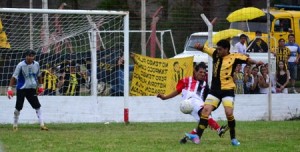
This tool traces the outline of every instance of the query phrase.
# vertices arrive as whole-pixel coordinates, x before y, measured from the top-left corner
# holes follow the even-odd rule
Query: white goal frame
[[[124,121],[128,123],[128,107],[129,85],[129,12],[125,11],[115,11],[93,10],[73,10],[51,9],[33,9],[13,8],[0,8],[0,12],[3,13],[12,13],[43,14],[68,14],[91,15],[118,15],[123,16],[123,30],[117,32],[122,32],[123,34],[124,53],[124,93],[123,99],[124,103]],[[97,48],[97,34],[99,37],[99,30],[94,27],[94,29],[89,31],[91,54],[91,63],[92,61],[91,68],[92,72],[91,79],[91,99],[95,99],[93,100],[97,102],[97,52],[96,54]],[[48,15],[43,15],[44,22],[44,23],[48,24],[46,19],[44,19]],[[28,45],[32,47],[32,44]],[[28,37],[28,39],[30,39],[31,40],[32,39]],[[45,33],[48,34],[50,33]]]
[[[161,48],[160,52],[161,54],[160,53],[160,58],[163,59],[164,57],[164,43],[165,43],[163,38],[165,34],[165,33],[169,33],[170,34],[171,44],[172,42],[173,51],[174,55],[177,55],[177,51],[175,45],[173,37],[172,30],[168,29],[170,30],[157,30],[156,33],[159,34],[161,42],[160,40],[160,44]],[[128,32],[133,33],[142,33],[142,32],[146,33],[150,33],[153,31],[149,30],[144,30],[146,31],[138,30],[131,30]]]

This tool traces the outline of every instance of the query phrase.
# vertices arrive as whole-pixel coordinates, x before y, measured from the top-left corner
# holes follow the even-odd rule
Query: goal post
[[[99,69],[99,64],[109,65],[117,60],[117,56],[108,56],[117,52],[119,56],[124,55],[124,59],[129,59],[128,54],[128,39],[129,25],[128,12],[116,11],[80,10],[65,10],[43,9],[29,9],[7,8],[0,8],[0,16],[4,30],[7,35],[7,40],[11,46],[10,49],[1,48],[2,72],[1,86],[7,86],[10,77],[14,68],[19,61],[23,60],[23,50],[31,48],[37,52],[36,60],[40,62],[42,68],[47,68],[50,64],[58,68],[66,68],[65,62],[75,62],[78,72],[85,73],[92,78],[92,81],[87,81],[81,84],[79,95],[97,95],[98,79],[105,79],[107,84],[114,79],[110,72],[114,70],[113,67],[107,67],[110,71],[106,71],[104,75],[98,76],[102,69]],[[125,64],[124,69],[124,77],[128,78],[127,70],[129,66]],[[92,41],[91,36],[91,32],[96,32],[96,41]],[[66,69],[58,69],[57,73],[60,77]],[[124,87],[124,95],[128,94],[128,89]],[[113,31],[103,33],[98,31]],[[113,88],[113,83],[108,86]],[[92,49],[92,45],[97,47]],[[104,60],[105,56],[109,58]],[[114,31],[122,31],[120,32],[112,32]],[[109,93],[105,95],[111,95]]]
[[[159,58],[169,58],[174,56],[178,54],[177,53],[174,40],[173,37],[172,30],[168,29],[169,30],[157,30],[156,33],[156,39],[157,37],[156,45],[158,46],[157,49],[157,53],[156,57]],[[132,44],[131,48],[135,50],[142,50],[142,46],[141,43],[143,42],[138,43],[135,41],[139,41],[138,42],[142,40],[141,35],[141,33],[145,33],[146,37],[147,35],[146,49],[149,49],[145,52],[149,53],[150,45],[149,40],[150,42],[150,38],[152,31],[150,30],[131,30],[129,31],[130,35],[130,39],[137,43],[130,43]],[[166,57],[166,53],[167,51],[169,55],[167,56]],[[146,54],[145,54],[146,56],[148,55]]]
[[[124,122],[128,121],[128,105],[129,81],[129,12],[121,11],[85,10],[40,9],[4,8],[0,8],[1,29],[6,35],[7,41],[10,45],[9,49],[0,46],[1,63],[0,61],[0,94],[5,96],[8,84],[15,67],[20,61],[24,60],[24,50],[32,48],[37,53],[36,59],[40,64],[42,70],[48,70],[52,69],[53,74],[57,77],[57,84],[55,90],[56,95],[73,96],[119,96],[124,98]],[[118,64],[120,58],[125,60],[123,66]],[[66,81],[69,72],[69,79]],[[117,73],[122,69],[120,74]],[[72,87],[76,85],[80,87]]]

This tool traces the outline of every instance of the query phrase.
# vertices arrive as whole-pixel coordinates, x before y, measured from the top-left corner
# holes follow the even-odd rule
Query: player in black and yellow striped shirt
[[[80,85],[85,83],[86,81],[86,77],[84,73],[81,73],[77,71],[76,67],[76,63],[72,62],[68,67],[68,71],[67,69],[63,78],[62,77],[63,81],[63,85],[60,91],[63,95],[68,96],[79,96],[80,94]]]
[[[58,78],[55,73],[55,67],[51,66],[48,66],[48,68],[40,71],[42,72],[43,83],[44,89],[45,87],[44,95],[56,95],[56,91],[58,80]]]
[[[286,67],[288,66],[288,60],[291,54],[291,52],[289,48],[285,46],[285,40],[282,38],[281,37],[278,41],[278,46],[275,50],[275,52],[273,52],[276,57],[276,68],[277,70],[279,61],[283,61]]]
[[[230,44],[228,40],[221,40],[217,43],[217,47],[216,49],[204,47],[199,44],[200,43],[195,44],[195,48],[202,51],[207,54],[213,58],[213,71],[211,89],[205,101],[203,111],[202,109],[200,120],[198,126],[197,133],[200,139],[202,135],[205,128],[207,128],[208,122],[208,117],[211,113],[212,110],[216,109],[221,102],[224,107],[226,116],[228,121],[228,125],[230,130],[230,134],[231,140],[232,145],[237,146],[241,143],[236,139],[235,134],[235,119],[233,113],[234,102],[234,98],[235,94],[234,93],[235,85],[233,77],[233,74],[237,64],[241,64],[245,63],[250,64],[257,64],[259,65],[264,63],[258,62],[252,59],[245,55],[237,53],[232,54],[229,52],[230,48]]]

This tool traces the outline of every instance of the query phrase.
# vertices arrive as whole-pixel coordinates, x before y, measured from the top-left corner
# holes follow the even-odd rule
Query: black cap
[[[26,49],[25,52],[25,56],[34,55],[36,55],[36,52],[35,51],[30,49]]]
[[[71,61],[71,62],[69,66],[74,67],[76,66],[76,62],[75,61]]]
[[[258,30],[254,33],[258,34],[262,34],[263,33],[259,30]]]
[[[54,64],[49,63],[43,66],[45,67],[43,68],[48,69],[54,69],[55,71],[56,67]]]

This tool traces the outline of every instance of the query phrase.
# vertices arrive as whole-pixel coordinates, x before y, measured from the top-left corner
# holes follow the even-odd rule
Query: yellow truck
[[[271,24],[270,29],[271,42],[270,48],[276,47],[277,43],[280,38],[284,38],[287,42],[288,35],[291,33],[295,34],[295,39],[297,44],[300,44],[300,11],[300,7],[298,6],[282,5],[275,5],[274,8],[270,8],[270,20]],[[268,33],[267,24],[267,15],[251,20],[240,22],[233,22],[230,24],[230,28],[239,29],[244,31],[248,35],[250,39],[254,39],[255,37],[255,31],[259,30],[263,33],[262,40],[263,38],[266,42],[267,40],[267,31]],[[264,11],[267,13],[266,9]]]
[[[295,34],[296,43],[300,45],[300,10],[300,6],[275,5],[276,8],[270,9],[270,18],[271,26],[270,33],[271,37],[270,46],[271,49],[277,47],[279,38],[283,38],[287,41],[288,35],[291,33]],[[248,37],[249,41],[255,39],[255,32],[260,31],[263,33],[261,38],[267,43],[267,34],[268,30],[267,21],[267,15],[261,17],[246,21],[232,22],[229,28],[242,30]],[[178,58],[190,56],[194,56],[194,62],[208,62],[208,58],[207,54],[198,51],[190,47],[194,45],[194,43],[198,42],[204,44],[207,39],[208,32],[196,32],[191,35],[185,45],[184,51],[173,58]],[[268,62],[268,53],[254,52],[246,52],[251,58],[262,61],[266,63]],[[275,66],[276,60],[272,53],[270,60],[271,65],[271,69],[274,74],[275,70]],[[231,38],[231,45],[234,46],[239,40],[239,35],[237,35]],[[264,10],[265,14],[268,11]],[[295,10],[289,10],[293,8]],[[234,47],[231,49],[235,49]]]

